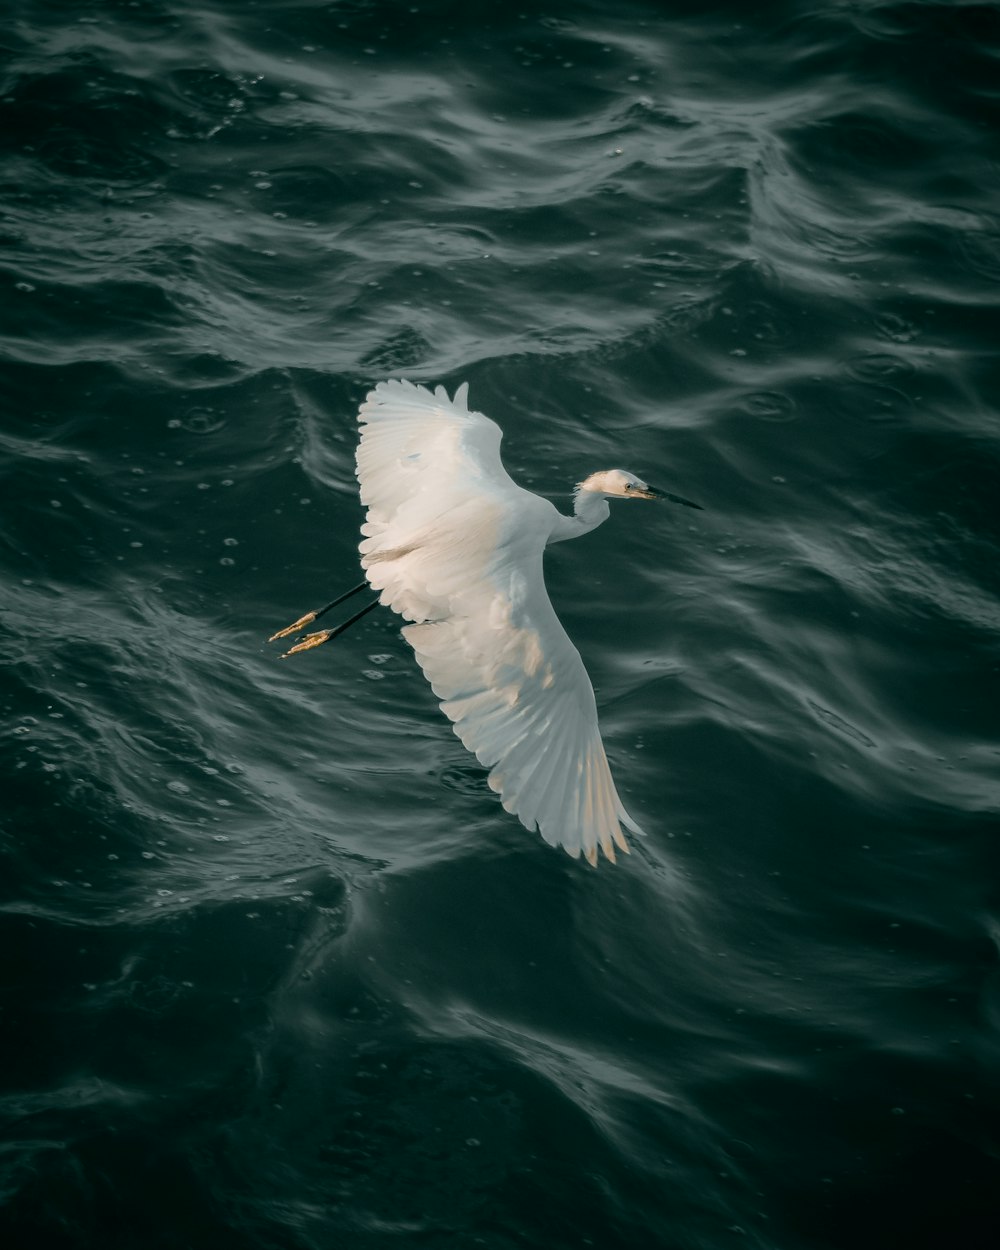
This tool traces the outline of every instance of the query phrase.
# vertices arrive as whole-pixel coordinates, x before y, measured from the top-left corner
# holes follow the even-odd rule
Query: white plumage
[[[651,498],[656,495],[639,479],[618,469],[592,475],[577,488],[574,517],[562,516],[551,503],[519,487],[507,474],[500,460],[501,430],[492,420],[467,408],[467,383],[450,400],[441,386],[434,393],[403,380],[376,385],[361,407],[357,473],[367,513],[360,550],[366,577],[383,602],[410,622],[402,631],[461,741],[489,771],[489,786],[500,795],[505,809],[553,845],[597,863],[598,847],[613,862],[616,848],[629,850],[621,827],[641,833],[618,797],[600,736],[593,690],[581,659],[553,611],[543,580],[543,553],[547,544],[588,532],[608,516],[608,497]]]

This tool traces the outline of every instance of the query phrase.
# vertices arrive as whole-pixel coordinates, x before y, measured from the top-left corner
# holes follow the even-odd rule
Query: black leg
[[[340,625],[330,629],[318,631],[311,633],[284,653],[280,658],[285,658],[296,653],[317,647],[341,634],[379,605],[380,600],[377,596],[373,601]]]
[[[307,626],[317,620],[329,611],[367,587],[367,581],[363,581],[334,600],[321,609],[314,611],[308,612],[291,625],[273,634],[267,641],[271,642],[278,640],[299,632]]]

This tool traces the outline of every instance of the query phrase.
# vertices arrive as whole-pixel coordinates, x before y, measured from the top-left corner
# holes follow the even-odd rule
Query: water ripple
[[[989,5],[876,4],[760,10],[600,6],[466,14],[373,4],[184,7],[162,0],[82,12],[22,0],[0,72],[0,284],[5,416],[0,434],[4,815],[0,827],[10,1055],[0,1099],[13,1127],[0,1178],[10,1215],[40,1244],[122,1237],[200,1245],[559,1244],[814,1246],[818,1210],[829,1241],[993,1244],[969,1223],[994,1200],[995,1101],[970,1057],[995,1059],[998,555],[994,394],[998,258],[994,84],[1000,29]],[[574,481],[617,463],[705,506],[624,508],[581,542],[557,546],[545,569],[554,605],[593,677],[607,750],[624,798],[648,828],[623,864],[591,874],[509,821],[445,722],[389,614],[377,614],[324,650],[280,663],[263,638],[357,579],[356,409],[372,381],[397,374],[471,388],[472,402],[501,423],[510,473],[566,509]]]

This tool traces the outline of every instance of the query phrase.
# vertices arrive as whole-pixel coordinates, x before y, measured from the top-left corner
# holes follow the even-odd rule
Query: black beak
[[[671,502],[700,510],[703,510],[702,506],[685,498],[669,492],[662,491],[648,487],[643,497],[651,498],[664,499]]]

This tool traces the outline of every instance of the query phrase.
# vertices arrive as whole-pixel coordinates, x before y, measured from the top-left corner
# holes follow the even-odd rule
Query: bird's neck
[[[577,537],[594,529],[606,520],[611,512],[607,498],[598,492],[577,489],[574,499],[574,514],[571,518],[560,514],[549,539],[549,543],[558,542]]]

